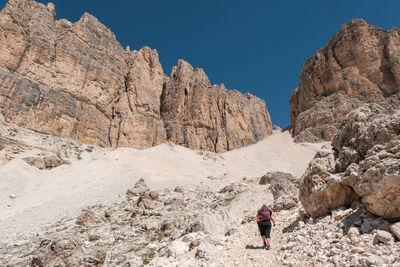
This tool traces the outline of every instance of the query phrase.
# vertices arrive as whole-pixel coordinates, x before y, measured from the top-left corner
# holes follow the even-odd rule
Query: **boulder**
[[[143,178],[140,178],[135,184],[133,188],[127,190],[126,194],[129,196],[136,196],[143,195],[147,193],[149,193],[150,190],[145,182]]]
[[[295,184],[298,179],[292,175],[293,174],[277,171],[273,171],[275,172],[269,172],[264,175],[260,178],[259,183],[261,185],[269,184],[273,181],[275,180],[284,181],[290,181]]]
[[[198,232],[200,231],[209,234],[219,234],[224,235],[230,228],[235,219],[228,211],[224,210],[220,210],[216,212],[206,212],[199,216],[194,222],[190,228],[190,232]]]
[[[316,216],[327,214],[330,210],[343,205],[348,206],[355,200],[359,198],[369,211],[374,214],[389,219],[400,218],[400,158],[397,154],[400,149],[400,112],[389,114],[385,113],[383,108],[376,104],[366,104],[349,113],[345,120],[343,120],[341,128],[332,141],[333,150],[329,151],[328,156],[321,157],[322,153],[316,155],[303,176],[303,182],[300,187],[300,199],[307,212]]]
[[[174,257],[176,258],[185,253],[189,251],[189,245],[186,243],[180,240],[175,240],[171,242],[168,248],[168,252],[167,252],[169,257]]]
[[[175,210],[183,206],[184,204],[184,200],[179,198],[172,198],[174,199],[170,199],[163,203],[167,206],[169,206],[168,208],[168,212],[169,211]]]
[[[41,240],[39,247],[34,253],[30,266],[101,266],[104,264],[106,257],[106,251],[95,247],[87,248],[75,237],[71,236],[63,236],[61,237]]]
[[[113,240],[112,239],[111,228],[107,226],[104,226],[95,228],[89,230],[88,235],[89,241],[93,241],[102,240],[105,242],[109,242]]]
[[[299,198],[307,214],[316,217],[327,214],[332,210],[342,206],[350,205],[357,197],[349,186],[343,184],[338,176],[333,174],[335,167],[335,160],[333,152],[327,153],[317,153],[314,159],[310,162],[308,167],[302,178],[302,182],[300,183]]]
[[[353,237],[358,237],[360,234],[358,228],[354,227],[352,227],[348,230],[347,235],[347,237],[351,239]]]
[[[245,184],[240,182],[237,182],[233,183],[229,184],[231,185],[226,186],[219,190],[219,193],[225,193],[238,194],[244,192],[247,188],[248,190],[248,185]]]
[[[100,222],[100,219],[96,216],[94,212],[90,210],[84,210],[78,217],[76,220],[76,224],[87,227],[95,225]]]
[[[390,226],[390,230],[393,235],[396,236],[399,241],[400,241],[400,222],[393,224]]]
[[[29,164],[29,165],[34,166],[39,169],[51,169],[62,165],[68,163],[68,162],[57,156],[53,155],[46,155],[48,156],[40,157],[27,157],[23,159],[23,160]]]
[[[180,186],[176,186],[174,190],[174,192],[180,193],[184,193],[184,191],[183,187]]]
[[[381,242],[386,244],[390,244],[394,242],[394,239],[390,232],[379,230],[377,230],[375,237],[375,242]]]

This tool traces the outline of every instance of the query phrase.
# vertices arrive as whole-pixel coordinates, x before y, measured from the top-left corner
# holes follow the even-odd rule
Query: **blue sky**
[[[224,83],[228,89],[237,89],[242,92],[249,92],[265,100],[274,124],[284,127],[290,125],[288,100],[290,95],[299,83],[299,76],[303,63],[328,41],[339,30],[341,25],[354,18],[363,18],[370,24],[387,29],[395,26],[400,27],[400,1],[343,0],[331,1],[303,0],[283,1],[255,0],[249,1],[227,0],[204,0],[200,1],[180,0],[107,0],[52,0],[55,5],[58,19],[65,18],[73,22],[77,21],[84,12],[88,12],[96,17],[114,32],[117,38],[125,48],[128,44],[134,49],[139,49],[144,45],[157,49],[164,71],[168,75],[178,59],[183,58],[195,67],[203,68],[213,83]],[[39,0],[44,4],[50,1]]]

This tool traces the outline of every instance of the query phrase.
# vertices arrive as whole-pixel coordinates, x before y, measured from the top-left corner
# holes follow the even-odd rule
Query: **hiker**
[[[271,211],[267,205],[263,204],[261,208],[257,213],[256,218],[261,237],[262,237],[263,243],[264,243],[263,248],[270,249],[270,241],[271,221],[275,227],[275,221]]]

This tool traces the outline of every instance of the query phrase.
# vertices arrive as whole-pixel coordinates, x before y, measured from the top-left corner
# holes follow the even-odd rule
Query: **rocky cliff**
[[[400,112],[390,115],[386,114],[385,109],[377,104],[365,104],[350,113],[342,123],[340,130],[335,136],[332,142],[333,149],[326,149],[317,153],[302,178],[302,182],[300,186],[300,199],[307,213],[313,216],[319,216],[324,215],[336,208],[357,203],[357,200],[361,200],[368,210],[375,215],[390,219],[400,219]]]
[[[265,102],[249,94],[243,95],[236,91],[227,90],[222,86],[212,86],[203,70],[193,68],[183,60],[179,61],[169,79],[164,73],[156,51],[146,47],[136,51],[124,50],[112,32],[91,15],[85,13],[78,22],[72,23],[64,19],[56,20],[54,4],[43,5],[31,0],[10,0],[0,14],[0,110],[5,120],[36,131],[75,139],[86,143],[112,147],[127,146],[137,148],[145,148],[169,141],[195,149],[211,150],[218,152],[234,149],[256,142],[272,132],[271,120],[265,105]]]
[[[399,108],[400,98],[399,94],[400,82],[400,29],[384,30],[370,25],[361,19],[353,20],[342,26],[341,30],[330,40],[326,46],[317,51],[315,55],[308,59],[305,64],[300,76],[300,84],[290,97],[291,118],[292,132],[297,141],[310,141],[331,140],[338,130],[340,123],[350,111],[366,103],[377,103],[384,107],[388,113],[392,113]]]

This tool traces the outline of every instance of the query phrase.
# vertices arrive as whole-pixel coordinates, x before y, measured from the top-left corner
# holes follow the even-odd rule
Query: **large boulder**
[[[40,157],[41,156],[35,157],[27,157],[23,159],[23,160],[29,164],[29,165],[34,166],[39,169],[51,169],[62,165],[67,163],[69,162],[65,160],[58,156],[54,155],[46,155],[48,156]]]
[[[43,239],[34,253],[33,258],[30,265],[36,267],[45,266],[102,266],[106,258],[106,250],[95,248],[86,248],[79,239],[72,236],[64,236],[56,238]]]
[[[386,114],[381,106],[374,104],[369,104],[352,111],[343,122],[341,129],[334,138],[332,142],[333,150],[319,152],[311,163],[303,176],[303,180],[300,190],[300,199],[307,212],[314,216],[326,214],[333,208],[343,205],[348,205],[359,196],[369,211],[374,214],[389,219],[400,218],[400,112],[393,114]]]
[[[133,188],[128,189],[126,193],[128,197],[129,196],[136,196],[145,195],[145,194],[150,192],[150,190],[145,182],[143,178],[140,178],[135,184]]]
[[[301,202],[304,208],[309,215],[317,217],[326,214],[331,210],[342,206],[351,204],[353,200],[357,198],[353,191],[350,187],[343,184],[339,176],[332,173],[335,171],[335,158],[333,152],[328,150],[324,150],[317,153],[314,158],[310,163],[302,178],[303,180],[300,185],[299,196]]]
[[[297,205],[298,201],[298,190],[297,185],[298,187],[299,180],[291,174],[277,171],[278,172],[269,172],[260,178],[259,184],[270,184],[270,189],[272,193],[274,198],[274,202],[272,206],[271,205],[272,210],[276,211],[285,210],[289,209]]]

